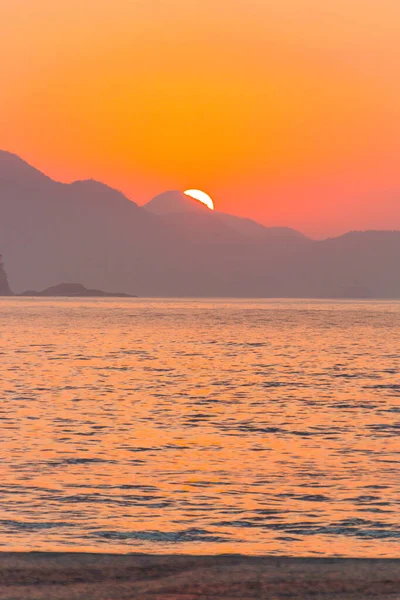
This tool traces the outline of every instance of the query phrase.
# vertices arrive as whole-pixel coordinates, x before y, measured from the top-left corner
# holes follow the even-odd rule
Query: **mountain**
[[[0,245],[10,278],[11,287],[17,292],[27,288],[40,289],[54,285],[61,280],[66,282],[81,281],[89,288],[107,288],[113,291],[123,290],[136,293],[136,279],[142,284],[154,277],[145,274],[148,268],[154,269],[156,277],[163,279],[163,273],[158,268],[158,258],[168,244],[168,234],[156,217],[143,210],[114,189],[95,181],[82,181],[66,184],[56,182],[30,167],[16,156],[0,151]],[[148,264],[144,266],[143,255],[147,256]],[[158,291],[150,286],[146,291]]]
[[[205,225],[213,229],[213,234],[220,232],[226,235],[229,230],[235,237],[239,234],[254,241],[263,241],[274,238],[288,242],[292,240],[303,241],[308,240],[304,235],[288,227],[266,227],[252,220],[217,211],[212,211],[202,203],[179,191],[174,190],[165,192],[157,196],[144,205],[145,210],[168,219],[168,223],[178,223],[195,230],[200,228],[204,231]]]
[[[229,214],[220,212],[216,212],[217,217],[225,224],[241,234],[254,239],[263,240],[277,238],[288,241],[296,240],[305,241],[309,239],[301,233],[289,227],[267,227],[251,219],[239,217]]]
[[[4,267],[1,255],[0,256],[0,296],[7,296],[11,295],[11,291],[8,282],[7,276]]]
[[[117,191],[99,182],[89,180],[65,184],[54,181],[16,156],[6,152],[0,152],[0,249],[5,261],[11,289],[17,293],[27,289],[46,289],[62,281],[68,283],[79,281],[87,288],[147,296],[319,297],[357,297],[400,298],[400,276],[398,268],[400,253],[400,232],[352,232],[340,237],[321,241],[314,241],[289,228],[265,227],[251,220],[213,211],[181,193],[172,191],[159,195],[144,207],[139,206]],[[1,269],[0,284],[3,290],[10,290]]]
[[[46,183],[52,183],[51,179],[27,163],[18,156],[8,152],[0,150],[0,182],[3,186],[7,184],[14,185],[17,181],[20,187],[42,186]]]
[[[263,273],[266,249],[250,239],[246,240],[239,234],[211,217],[210,211],[201,205],[199,211],[189,224],[186,216],[158,215],[138,206],[114,189],[95,181],[82,181],[64,184],[54,181],[28,165],[18,157],[5,152],[0,152],[0,248],[6,262],[12,289],[17,293],[27,289],[45,289],[58,283],[80,281],[90,289],[107,289],[114,292],[122,291],[142,296],[245,296],[249,295],[264,296],[272,289],[269,275]]]
[[[203,214],[210,211],[204,204],[186,195],[182,192],[174,190],[169,190],[158,195],[148,202],[144,207],[148,211],[157,215],[162,215],[178,213],[186,213]]]
[[[184,236],[191,243],[213,244],[216,242],[219,244],[234,243],[238,241],[238,237],[237,233],[215,216],[214,212],[209,209],[202,203],[178,191],[167,191],[155,197],[143,207],[149,213],[157,215],[168,228],[175,231],[176,235]]]

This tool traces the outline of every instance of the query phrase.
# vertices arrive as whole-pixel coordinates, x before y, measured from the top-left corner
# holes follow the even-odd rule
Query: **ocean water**
[[[400,302],[381,302],[176,300],[52,299],[0,299],[0,550],[74,550],[211,554],[228,552],[272,555],[391,557],[400,556]]]

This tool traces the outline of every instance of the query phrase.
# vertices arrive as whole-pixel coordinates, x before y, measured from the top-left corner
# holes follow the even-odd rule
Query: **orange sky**
[[[63,181],[92,177],[119,188],[140,205],[165,189],[202,188],[213,197],[217,209],[258,219],[268,225],[290,225],[318,238],[356,228],[400,228],[400,170],[398,165],[400,140],[400,0],[154,0],[0,0],[0,148],[15,152],[48,174]]]

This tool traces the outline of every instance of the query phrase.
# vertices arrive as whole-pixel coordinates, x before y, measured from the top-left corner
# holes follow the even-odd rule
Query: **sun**
[[[209,195],[204,192],[200,190],[195,189],[191,189],[184,192],[184,194],[193,198],[201,202],[207,206],[210,210],[214,210],[214,205],[213,201]]]

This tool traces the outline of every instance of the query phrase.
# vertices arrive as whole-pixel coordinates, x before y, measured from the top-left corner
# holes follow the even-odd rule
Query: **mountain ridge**
[[[80,280],[88,289],[104,289],[148,296],[321,297],[400,297],[400,281],[397,265],[400,254],[400,231],[354,231],[335,238],[315,241],[289,228],[269,228],[251,220],[210,210],[204,206],[190,205],[194,209],[175,211],[164,205],[162,214],[157,214],[146,205],[140,206],[115,189],[95,180],[83,180],[66,184],[54,181],[14,155],[1,151],[0,156],[0,250],[6,263],[10,287],[17,292],[27,289],[46,289],[62,281],[68,283]],[[180,192],[166,192],[177,194],[181,209],[196,202]],[[165,193],[153,198],[159,204]]]

